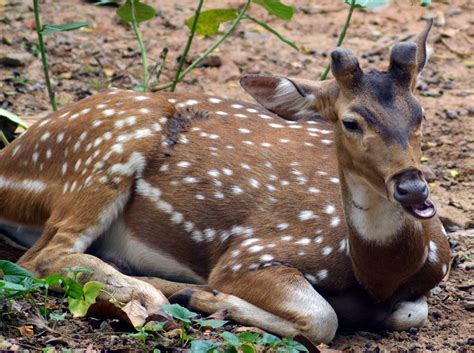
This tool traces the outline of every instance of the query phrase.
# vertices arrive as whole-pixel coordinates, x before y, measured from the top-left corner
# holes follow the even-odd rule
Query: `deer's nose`
[[[421,172],[414,168],[410,168],[403,171],[394,176],[395,181],[394,198],[404,206],[408,206],[417,205],[423,204],[427,199],[429,195],[429,191],[425,181],[424,181],[422,177]]]

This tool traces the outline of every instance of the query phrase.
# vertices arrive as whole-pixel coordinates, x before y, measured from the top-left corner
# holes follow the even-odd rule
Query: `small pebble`
[[[459,118],[459,116],[457,112],[452,110],[448,110],[450,111],[446,111],[445,114],[446,118],[448,118],[450,120],[454,120]]]

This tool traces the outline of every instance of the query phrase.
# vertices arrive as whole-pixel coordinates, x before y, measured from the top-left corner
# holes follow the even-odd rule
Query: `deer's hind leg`
[[[74,195],[66,194],[58,201],[45,225],[44,230],[39,240],[22,256],[18,262],[38,276],[45,276],[55,273],[65,274],[65,268],[72,267],[89,268],[93,274],[81,273],[77,279],[81,282],[95,280],[104,284],[104,291],[99,295],[104,299],[109,299],[107,292],[113,295],[115,299],[124,302],[136,299],[146,308],[149,313],[158,311],[161,304],[168,302],[161,292],[151,285],[145,282],[123,274],[97,257],[84,253],[87,249],[103,232],[107,230],[123,211],[129,199],[133,183],[131,179],[129,183],[122,182],[117,188],[109,187],[102,187],[98,190]]]
[[[227,273],[213,273],[209,281],[209,286],[216,290],[209,292],[192,289],[185,290],[169,298],[171,302],[179,302],[201,312],[212,313],[218,310],[226,310],[230,318],[242,324],[256,326],[282,336],[294,337],[299,334],[303,334],[314,342],[330,342],[335,335],[338,325],[338,320],[335,312],[325,299],[317,292],[298,270],[282,266],[262,269],[241,274],[237,277]]]

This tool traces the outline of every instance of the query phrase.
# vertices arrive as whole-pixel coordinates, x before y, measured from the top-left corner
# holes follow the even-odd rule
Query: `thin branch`
[[[242,18],[250,20],[257,24],[276,36],[279,39],[299,52],[299,48],[296,46],[295,42],[285,37],[274,29],[266,24],[266,23],[262,22],[254,17],[249,15],[246,15]]]
[[[144,90],[147,91],[148,89],[148,78],[149,76],[148,71],[148,67],[147,56],[145,46],[140,32],[138,28],[138,24],[136,19],[135,6],[135,0],[130,1],[131,11],[131,23],[140,47],[141,57],[143,68],[144,75],[143,86]]]
[[[347,30],[350,24],[351,18],[356,4],[356,0],[351,0],[351,2],[348,14],[343,28],[340,34],[336,45],[337,47],[341,46],[342,43],[346,35]],[[327,78],[330,68],[330,64],[327,64],[326,68],[325,69],[320,78],[320,80],[324,80]]]
[[[197,26],[198,20],[204,0],[199,0],[198,6],[197,6],[194,17],[189,36],[185,47],[180,59],[177,71],[176,72],[175,78],[173,81],[171,88],[170,87],[171,92],[174,92],[177,84],[179,82],[179,78],[184,64],[192,43],[195,33]]]
[[[55,100],[54,93],[51,84],[49,74],[48,65],[47,61],[46,56],[45,46],[43,38],[42,29],[39,11],[39,7],[38,0],[33,0],[34,7],[34,11],[36,27],[36,31],[38,36],[38,41],[39,49],[41,56],[42,64],[47,88],[50,102],[54,111],[57,111],[57,104]]]
[[[198,65],[226,39],[234,30],[245,14],[252,0],[247,0],[246,3],[237,17],[229,28],[223,35],[220,39],[205,51],[192,63],[184,70],[178,79],[178,82],[182,81],[185,76],[193,69]],[[160,86],[156,87],[156,90],[160,90],[170,88],[174,82],[169,82]]]

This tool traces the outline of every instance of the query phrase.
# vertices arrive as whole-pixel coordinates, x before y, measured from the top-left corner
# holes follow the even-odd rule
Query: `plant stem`
[[[0,141],[3,143],[4,147],[8,146],[9,144],[9,142],[5,135],[4,135],[3,131],[0,130]]]
[[[347,30],[350,24],[351,19],[353,11],[354,11],[356,3],[356,0],[351,0],[349,11],[343,28],[340,34],[337,42],[336,47],[339,47],[342,43],[346,35]],[[330,69],[330,64],[327,64],[327,65],[324,71],[320,77],[321,81],[326,79]]]
[[[177,84],[184,64],[192,43],[195,33],[197,26],[198,20],[204,0],[199,0],[199,2],[197,8],[196,8],[194,17],[189,36],[185,47],[180,59],[177,71],[176,72],[175,78],[170,89],[171,92],[174,92]]]
[[[285,37],[274,29],[263,22],[249,15],[246,15],[242,18],[250,20],[264,28],[266,30],[273,34],[279,39],[299,52],[299,48],[296,46],[295,42]]]
[[[185,76],[200,63],[224,41],[234,30],[245,14],[252,0],[247,0],[244,6],[241,11],[227,31],[223,35],[218,41],[211,46],[205,51],[182,72],[178,79],[178,82],[182,81]],[[170,88],[174,82],[169,82],[160,86],[156,87],[156,90],[160,90]]]
[[[36,28],[38,39],[39,50],[40,50],[43,69],[50,102],[54,111],[57,111],[57,106],[54,95],[54,92],[52,88],[50,80],[45,48],[42,31],[42,29],[39,11],[39,7],[38,0],[34,0],[34,9]]]
[[[135,6],[135,0],[130,1],[131,11],[131,23],[140,47],[141,57],[144,75],[143,83],[143,87],[144,91],[148,91],[148,81],[149,77],[148,70],[148,64],[146,50],[141,34],[138,28],[138,24],[136,19]]]

